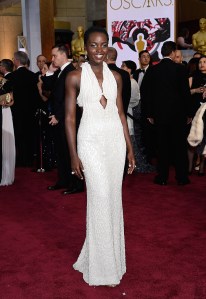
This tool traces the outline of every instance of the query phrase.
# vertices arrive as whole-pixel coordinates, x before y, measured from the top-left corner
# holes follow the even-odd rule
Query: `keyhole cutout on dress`
[[[103,94],[100,100],[100,102],[101,106],[105,109],[107,105],[107,100]]]

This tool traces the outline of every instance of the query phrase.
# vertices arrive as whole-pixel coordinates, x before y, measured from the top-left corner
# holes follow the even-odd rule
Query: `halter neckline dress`
[[[126,271],[124,230],[122,200],[122,182],[126,151],[126,145],[122,125],[116,104],[117,94],[117,84],[113,74],[109,69],[106,63],[103,64],[103,82],[101,88],[95,75],[89,63],[83,63],[82,68],[80,92],[77,101],[78,105],[83,108],[83,113],[77,137],[78,154],[83,164],[87,191],[87,221],[86,238],[82,249],[78,259],[74,266],[75,269],[83,273],[83,279],[90,285],[102,285],[119,284],[122,277]],[[101,105],[100,100],[103,94],[106,99],[107,103],[105,108]]]

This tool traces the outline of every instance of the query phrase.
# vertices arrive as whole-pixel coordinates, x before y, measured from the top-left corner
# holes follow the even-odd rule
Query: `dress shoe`
[[[48,186],[47,188],[48,190],[53,191],[61,189],[65,189],[63,188],[67,187],[59,184],[54,184],[56,185]]]
[[[202,172],[198,172],[198,176],[201,176],[199,177],[206,175]]]
[[[64,195],[74,194],[83,192],[85,190],[82,188],[70,188],[72,189],[67,189],[64,191],[63,192]]]
[[[185,185],[190,184],[190,180],[187,178],[180,180],[177,181],[177,184],[181,186]]]
[[[154,178],[154,183],[159,185],[166,186],[167,185],[167,181],[162,179],[161,180],[158,176]]]

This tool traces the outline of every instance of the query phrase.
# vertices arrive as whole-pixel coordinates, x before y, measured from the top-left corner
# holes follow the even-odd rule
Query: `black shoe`
[[[199,177],[206,175],[202,172],[198,172],[198,176],[201,176]]]
[[[187,178],[180,180],[177,181],[177,184],[181,186],[185,185],[190,184],[190,180]]]
[[[48,186],[47,188],[48,190],[53,191],[66,188],[66,186],[65,185],[55,184],[56,185]]]
[[[83,192],[85,190],[82,188],[70,188],[72,189],[67,189],[61,193],[65,194],[64,195],[74,194]]]
[[[166,186],[167,185],[167,181],[162,179],[161,180],[158,176],[154,178],[154,183],[159,185]]]

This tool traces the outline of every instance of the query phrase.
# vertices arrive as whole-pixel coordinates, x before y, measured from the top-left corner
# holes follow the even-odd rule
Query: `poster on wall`
[[[133,60],[138,64],[139,53],[143,50],[148,50],[154,63],[159,61],[162,58],[161,53],[161,47],[163,43],[168,40],[174,41],[175,35],[175,0],[107,0],[107,28],[109,36],[109,45],[115,48],[118,52],[117,65],[121,66],[122,61],[127,60]]]

